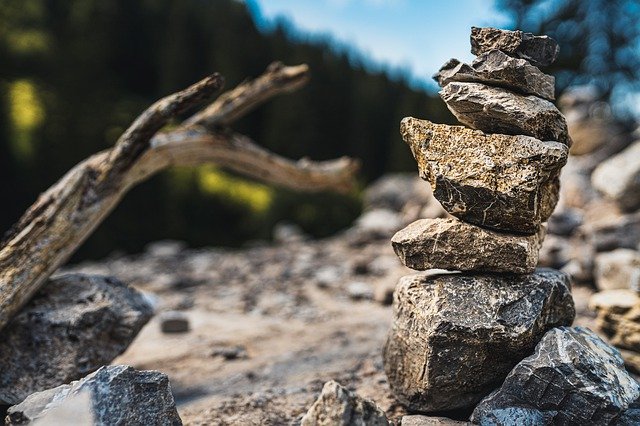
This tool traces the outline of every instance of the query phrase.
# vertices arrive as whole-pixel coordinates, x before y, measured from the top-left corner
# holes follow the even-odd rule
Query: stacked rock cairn
[[[559,198],[559,172],[566,162],[571,142],[564,117],[554,105],[554,78],[538,69],[556,60],[559,45],[551,38],[522,32],[473,27],[471,33],[471,52],[478,57],[469,65],[450,59],[434,77],[442,88],[440,95],[456,118],[467,127],[444,125],[409,117],[402,120],[401,133],[418,163],[420,176],[431,184],[434,195],[452,217],[418,220],[397,233],[392,240],[394,250],[406,267],[425,272],[400,278],[394,296],[394,320],[383,350],[384,363],[390,386],[398,400],[410,410],[420,412],[467,412],[476,407],[471,421],[483,423],[494,408],[530,403],[538,418],[529,412],[519,420],[576,424],[607,424],[638,398],[638,386],[626,372],[618,354],[587,329],[566,327],[572,324],[575,312],[568,276],[560,271],[536,267],[545,225]],[[590,375],[580,374],[579,358],[586,364],[593,359],[600,359],[606,368]],[[553,376],[556,365],[539,366],[539,362],[573,363],[562,378]],[[589,388],[586,395],[574,396],[570,386]]]

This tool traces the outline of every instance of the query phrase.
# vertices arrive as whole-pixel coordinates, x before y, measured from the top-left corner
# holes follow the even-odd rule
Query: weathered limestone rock
[[[472,421],[476,423],[501,425],[602,424],[612,424],[640,395],[640,386],[624,369],[622,359],[618,351],[604,342],[591,331],[579,327],[573,328],[561,327],[550,330],[536,347],[535,353],[522,361],[511,371],[500,388],[482,401],[473,412]]]
[[[389,423],[383,410],[376,405],[373,401],[362,398],[356,394],[346,389],[334,381],[328,381],[324,386],[320,395],[306,414],[302,419],[301,426],[387,426]]]
[[[627,211],[633,211],[640,208],[640,139],[618,154],[602,162],[594,171],[592,175],[592,182],[595,188],[611,199],[615,200],[621,207]]]
[[[619,249],[609,252],[599,253],[595,258],[595,270],[594,274],[597,287],[601,290],[640,288],[640,252],[629,249]]]
[[[591,297],[589,303],[591,309],[596,311],[597,315],[596,324],[599,329],[609,340],[615,346],[637,352],[640,352],[640,296],[635,291],[629,290],[610,290],[597,293]]]
[[[79,274],[70,274],[51,279],[24,309],[0,333],[0,404],[16,404],[30,394],[78,379],[110,362],[125,350],[152,315],[152,308],[143,296],[132,288],[112,278]]]
[[[469,65],[462,63],[456,59],[452,59],[443,65],[434,78],[442,88],[452,82],[473,82],[505,88],[526,95],[532,95],[549,100],[554,100],[555,84],[555,78],[544,73],[524,59],[513,58],[498,50],[493,50],[483,54],[477,58]]]
[[[533,272],[538,261],[538,253],[543,235],[538,234],[526,235],[507,234],[486,229],[454,219],[420,219],[396,233],[392,239],[392,244],[395,252],[406,267],[416,270],[441,269],[468,271],[476,271],[526,273]]]
[[[557,201],[557,178],[560,168],[566,163],[568,148],[559,142],[543,142],[529,136],[512,136],[497,134],[488,134],[458,126],[435,124],[428,121],[407,117],[401,122],[401,131],[403,138],[409,145],[418,164],[421,177],[430,182],[435,196],[449,213],[467,222],[499,230],[532,234],[537,232],[541,222],[546,220],[551,213]]]
[[[486,27],[484,28],[472,27],[471,32],[471,52],[475,55],[479,55],[492,50],[499,50],[513,57],[525,59],[536,66],[545,66],[549,65],[555,61],[559,52],[559,46],[555,40],[547,36],[536,36],[530,33],[525,33],[521,31],[512,31]]]
[[[182,425],[175,403],[167,376],[157,371],[139,371],[127,366],[117,365],[103,367],[81,380],[33,394],[19,404],[8,409],[6,421],[8,425],[28,424],[40,420],[46,420],[53,410],[64,408],[74,409],[73,405],[83,401],[89,402],[94,425],[156,425],[169,426]],[[87,394],[91,397],[81,399],[77,396]],[[45,424],[62,424],[58,423],[43,422]]]
[[[427,275],[414,275],[401,278],[394,296],[394,321],[386,341],[383,354],[385,370],[392,390],[399,401],[412,410],[427,412],[471,407],[498,386],[515,364],[530,353],[544,333],[550,328],[571,323],[575,315],[568,277],[555,270],[539,269],[531,275],[463,275],[459,274]]]
[[[564,117],[552,102],[533,96],[523,96],[502,88],[498,88],[479,83],[467,82],[450,82],[439,93],[441,97],[446,103],[449,109],[460,122],[472,128],[490,133],[497,133],[532,136],[543,141],[556,141],[570,146],[571,142]]]

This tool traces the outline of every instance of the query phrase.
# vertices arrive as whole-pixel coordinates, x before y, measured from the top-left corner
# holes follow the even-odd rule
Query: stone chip
[[[525,59],[536,66],[547,66],[553,63],[557,58],[559,51],[559,46],[555,40],[547,36],[537,36],[517,30],[513,31],[499,29],[488,27],[472,27],[470,40],[471,42],[471,53],[475,55],[479,55],[492,50],[499,50],[513,57]]]

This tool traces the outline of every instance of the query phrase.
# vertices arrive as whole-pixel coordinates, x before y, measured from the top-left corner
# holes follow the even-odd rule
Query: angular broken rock
[[[326,382],[319,397],[302,419],[300,426],[388,426],[389,423],[383,410],[372,401],[361,397],[354,393],[346,389],[336,382],[332,381]]]
[[[421,177],[430,182],[435,196],[449,213],[467,222],[499,230],[530,234],[537,233],[541,223],[546,220],[553,210],[558,196],[557,178],[560,170],[567,160],[568,148],[559,142],[543,142],[532,137],[489,134],[459,126],[437,124],[407,116],[401,123],[401,131],[403,138],[409,145],[418,164]]]
[[[499,29],[487,27],[483,28],[476,27],[472,27],[471,32],[471,53],[477,56],[492,50],[499,50],[513,57],[525,59],[536,66],[546,66],[552,64],[556,59],[559,52],[559,46],[555,40],[547,36],[536,36],[530,33],[525,33],[519,30],[513,31]]]
[[[559,271],[547,269],[539,269],[531,275],[467,275],[455,274],[429,275],[413,275],[400,278],[394,297],[394,321],[383,350],[384,367],[392,390],[399,401],[412,410],[427,412],[474,407],[476,403],[499,385],[513,367],[530,353],[547,330],[553,327],[571,324],[575,315],[568,277]]]
[[[513,58],[498,50],[494,50],[483,54],[477,58],[469,65],[461,62],[453,58],[443,65],[434,78],[442,88],[452,82],[475,82],[504,88],[527,95],[534,95],[549,100],[555,100],[555,78],[544,73],[524,59]]]
[[[529,235],[508,234],[486,229],[454,219],[419,219],[396,233],[392,239],[392,247],[405,266],[416,270],[441,269],[467,271],[475,271],[525,273],[533,272],[536,267],[541,240],[540,233]]]
[[[593,186],[599,191],[611,199],[615,200],[621,207],[627,211],[633,211],[640,208],[640,139],[621,152],[601,163],[594,171],[591,177]]]
[[[615,424],[615,420],[640,396],[640,388],[637,382],[625,371],[622,358],[616,349],[608,345],[592,332],[580,327],[560,327],[549,331],[538,344],[534,354],[523,360],[511,371],[500,388],[482,401],[475,409],[471,418],[474,423],[508,425],[515,424],[548,425],[555,424],[596,425]],[[514,422],[513,415],[519,415],[519,422]]]
[[[439,93],[449,109],[461,123],[475,129],[490,133],[498,133],[531,136],[543,141],[558,141],[570,147],[571,143],[565,118],[552,102],[533,96],[523,96],[502,88],[498,88],[479,83],[467,82],[450,82]]]
[[[143,295],[132,288],[112,278],[79,274],[68,274],[51,279],[21,312],[0,333],[0,404],[16,404],[30,394],[78,379],[110,362],[126,349],[153,314],[151,307]]]
[[[175,403],[167,376],[157,371],[138,371],[129,366],[117,365],[103,367],[81,380],[30,395],[21,403],[8,409],[6,421],[8,425],[25,424],[40,420],[44,424],[78,424],[74,422],[69,423],[51,422],[52,412],[65,408],[69,411],[89,411],[95,425],[147,425],[170,426],[182,425]],[[88,403],[90,407],[75,407],[76,404]]]

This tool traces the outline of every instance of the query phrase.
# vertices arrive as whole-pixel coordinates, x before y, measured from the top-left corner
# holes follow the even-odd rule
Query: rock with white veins
[[[527,95],[534,95],[549,100],[555,100],[555,78],[544,73],[524,59],[513,58],[498,50],[494,50],[483,54],[477,58],[469,65],[453,59],[444,64],[433,78],[443,87],[452,82],[474,82],[506,88]]]
[[[565,118],[552,102],[533,96],[524,96],[502,88],[498,88],[479,83],[469,82],[450,82],[439,93],[441,97],[446,103],[449,109],[460,122],[472,128],[491,133],[497,133],[532,136],[543,141],[556,141],[571,146],[571,141],[569,135]]]
[[[568,276],[558,271],[538,268],[532,275],[517,275],[478,274],[474,275],[449,274],[413,275],[401,278],[394,296],[394,321],[386,341],[383,353],[384,365],[391,389],[399,400],[411,410],[428,412],[472,407],[500,384],[514,366],[531,352],[547,330],[557,326],[572,324],[575,314]]]
[[[455,219],[419,219],[396,233],[392,239],[392,247],[405,266],[415,270],[442,269],[466,271],[475,271],[525,273],[533,272],[536,267],[541,240],[541,233],[525,235],[508,234],[490,230]]]
[[[460,126],[452,126],[432,123],[407,116],[401,123],[401,132],[404,140],[409,145],[418,164],[421,177],[430,183],[435,197],[449,213],[467,222],[494,229],[510,232],[532,234],[537,232],[541,223],[547,219],[553,210],[558,196],[557,178],[561,168],[567,161],[568,147],[558,142],[543,142],[532,137],[517,135],[488,134]]]
[[[549,331],[539,343],[534,354],[521,361],[509,374],[500,388],[486,398],[475,408],[472,417],[474,423],[498,425],[534,424],[539,425],[588,425],[603,425],[614,424],[640,395],[640,385],[625,371],[620,353],[589,330],[579,327],[574,328],[560,327]]]
[[[513,57],[525,59],[536,66],[545,66],[549,65],[555,61],[559,52],[559,46],[555,40],[547,36],[537,36],[517,30],[513,31],[499,29],[488,27],[483,28],[477,27],[472,27],[471,32],[471,52],[475,55],[479,55],[492,50],[499,50]]]

